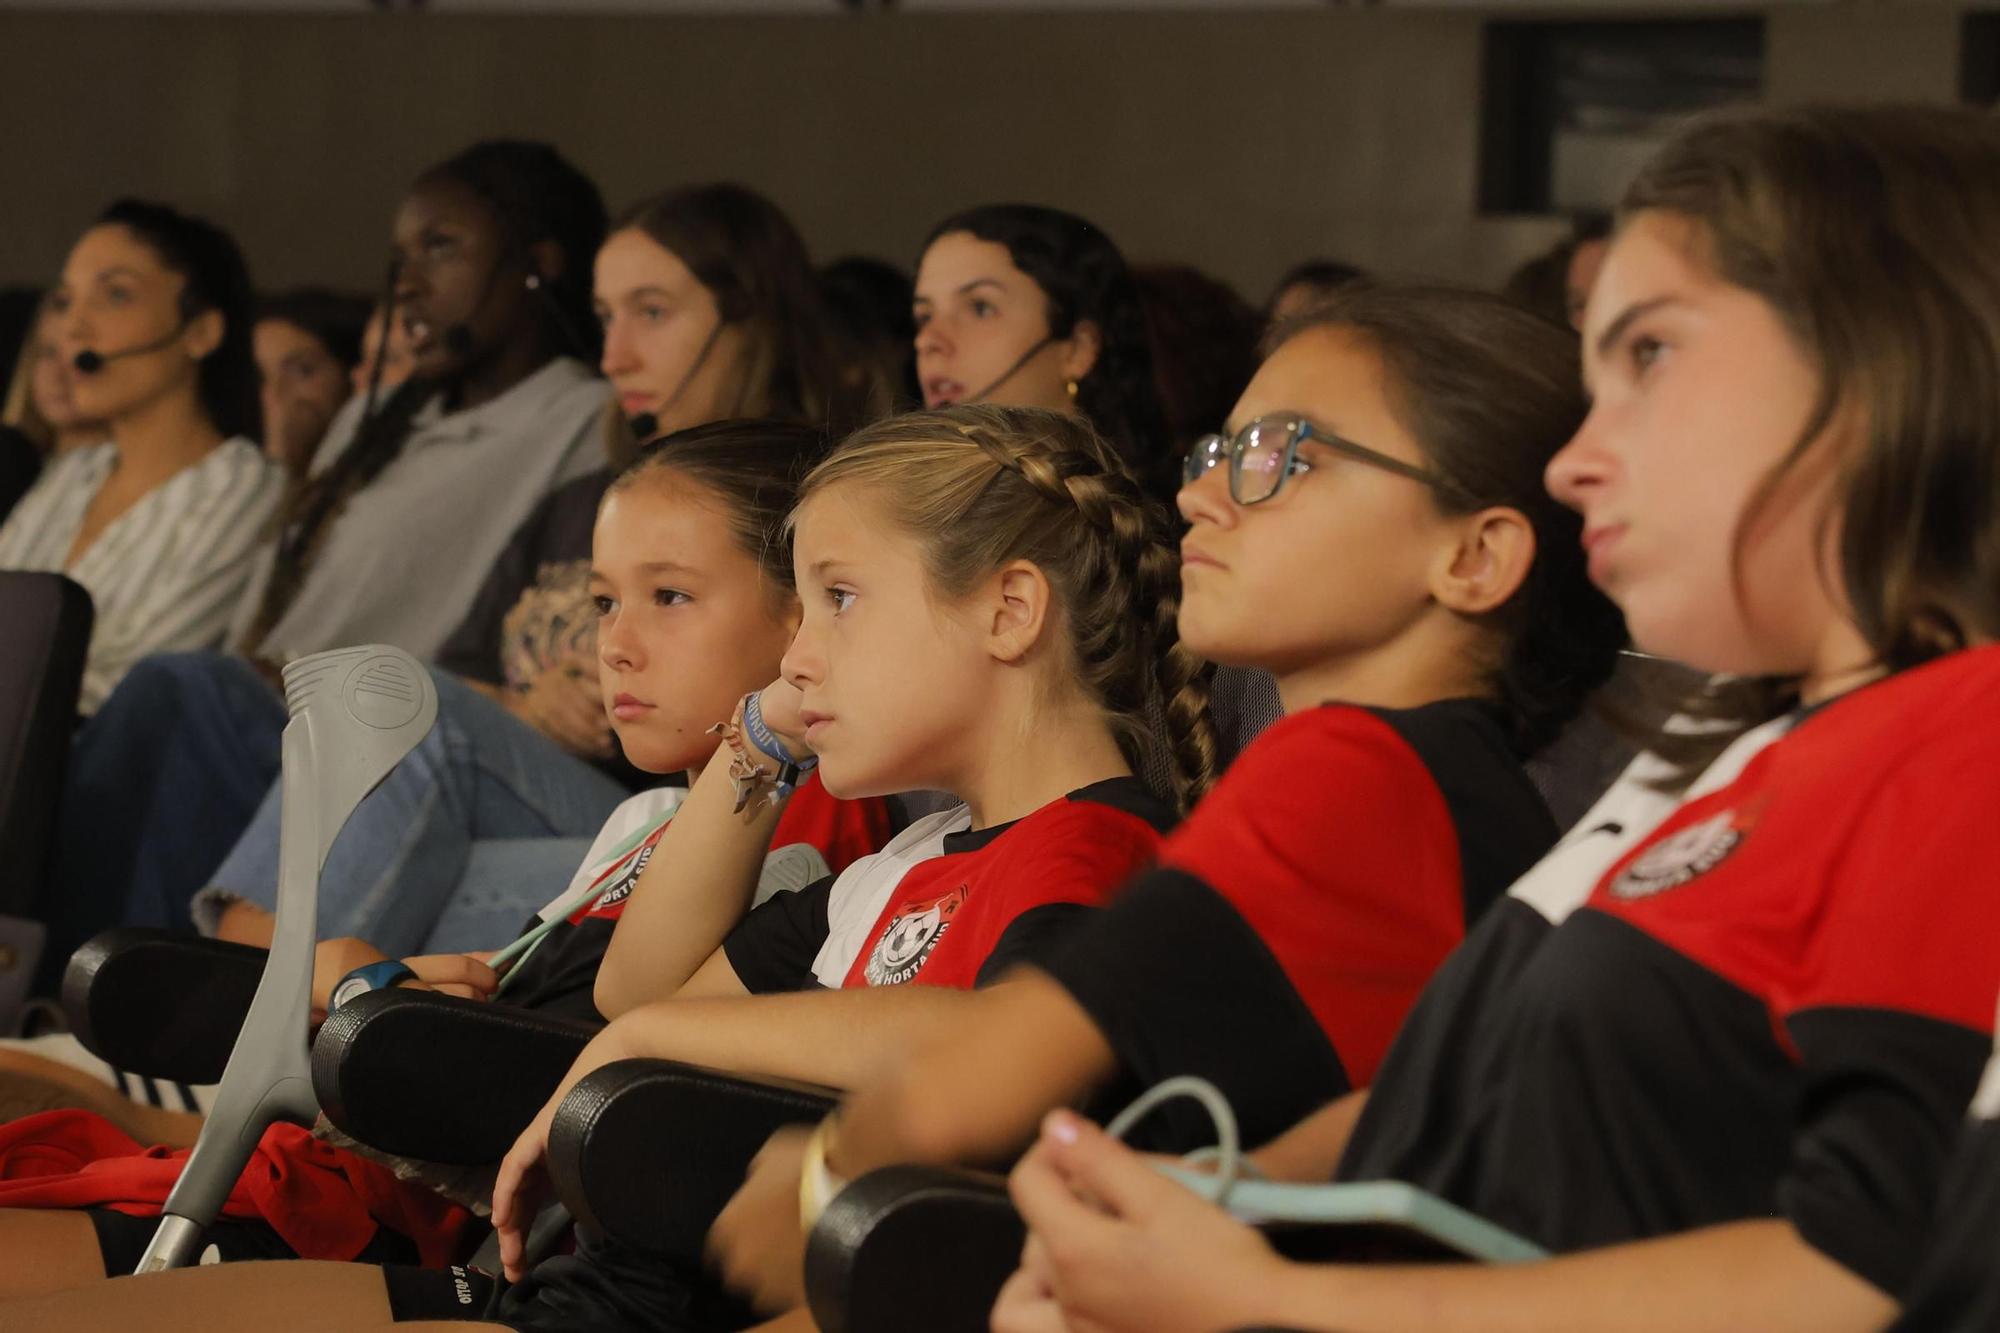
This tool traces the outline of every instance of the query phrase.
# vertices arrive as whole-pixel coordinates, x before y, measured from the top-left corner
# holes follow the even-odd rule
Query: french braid
[[[1185,809],[1213,779],[1218,743],[1207,706],[1206,666],[1178,640],[1179,560],[1166,512],[1146,495],[1111,447],[1081,418],[1044,409],[980,405],[901,416],[857,432],[806,480],[801,499],[837,482],[856,480],[876,485],[899,525],[925,539],[931,579],[947,595],[961,595],[1008,560],[1028,559],[1047,576],[1061,607],[1079,684],[1105,711],[1128,759],[1143,773],[1162,746],[1170,791]]]

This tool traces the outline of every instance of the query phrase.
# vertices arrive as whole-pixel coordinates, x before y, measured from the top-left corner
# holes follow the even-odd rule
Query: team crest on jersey
[[[904,905],[874,946],[865,969],[866,982],[872,986],[898,985],[907,982],[919,972],[950,927],[953,917],[966,901],[968,890],[964,884],[937,898]]]
[[[1677,888],[1710,871],[1727,859],[1743,841],[1746,831],[1733,810],[1715,816],[1684,829],[1654,845],[1630,863],[1609,886],[1612,896],[1629,901]]]
[[[642,845],[628,863],[617,871],[615,880],[583,915],[589,916],[616,916],[622,913],[622,906],[645,869],[657,844],[657,836]]]

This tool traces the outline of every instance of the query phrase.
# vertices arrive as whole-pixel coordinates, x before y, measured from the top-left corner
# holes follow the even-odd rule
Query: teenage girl
[[[1592,412],[1547,474],[1552,492],[1582,515],[1591,576],[1623,609],[1639,646],[1746,682],[1705,707],[1711,726],[1662,736],[1652,782],[1621,782],[1447,964],[1410,1017],[1370,1091],[1305,1122],[1265,1163],[1285,1175],[1410,1181],[1561,1256],[1511,1268],[1295,1265],[1068,1116],[1053,1118],[1013,1185],[1035,1233],[995,1328],[1167,1331],[1259,1324],[1365,1333],[1399,1330],[1878,1330],[1893,1320],[1916,1272],[1951,1148],[1988,1055],[2000,971],[2000,879],[1991,850],[2000,742],[2000,334],[2000,125],[1944,108],[1732,112],[1685,128],[1636,177],[1583,323]]]

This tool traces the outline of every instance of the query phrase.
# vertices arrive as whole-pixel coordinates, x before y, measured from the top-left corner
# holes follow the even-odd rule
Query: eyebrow
[[[617,299],[627,301],[647,296],[653,296],[667,298],[673,297],[674,293],[663,287],[656,285],[645,285],[622,293]]]
[[[1595,345],[1595,355],[1601,360],[1636,320],[1665,306],[1682,302],[1682,298],[1669,294],[1642,301],[1629,306],[1616,317],[1599,336]]]
[[[96,280],[101,281],[119,275],[123,275],[134,280],[143,281],[145,275],[130,266],[122,265],[115,265],[96,274]]]
[[[670,572],[677,573],[693,573],[700,572],[685,563],[670,561],[645,562],[637,567],[641,574],[654,574]]]
[[[827,571],[844,567],[849,563],[840,557],[830,557],[813,562],[806,572],[816,577],[824,576]]]
[[[966,294],[983,285],[992,286],[1003,292],[1007,290],[1007,285],[999,279],[988,277],[979,277],[965,283],[956,289],[956,294]]]

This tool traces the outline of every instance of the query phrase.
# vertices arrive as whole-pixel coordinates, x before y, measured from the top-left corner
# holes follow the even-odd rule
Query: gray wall
[[[318,281],[372,286],[399,188],[420,168],[477,136],[505,133],[552,138],[597,177],[614,209],[655,187],[728,176],[762,188],[793,213],[820,258],[858,250],[906,260],[932,220],[971,202],[1018,197],[1063,205],[1100,221],[1135,259],[1189,259],[1235,281],[1254,297],[1295,257],[1328,252],[1383,270],[1493,282],[1554,233],[1548,220],[1475,216],[1481,12],[1438,8],[1215,13],[750,17],[529,17],[0,14],[0,282],[45,280],[89,215],[114,193],[154,194],[212,214],[238,232],[262,286]],[[1777,9],[1768,28],[1767,94],[1775,100],[1860,96],[1945,99],[1955,92],[1960,20],[1950,5],[1876,2]]]

